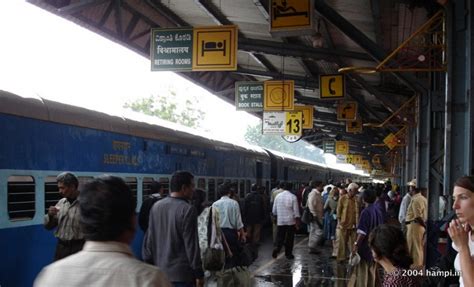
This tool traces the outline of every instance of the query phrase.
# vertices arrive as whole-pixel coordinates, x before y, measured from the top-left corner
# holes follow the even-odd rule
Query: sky
[[[201,128],[210,132],[213,137],[231,142],[244,142],[244,136],[247,126],[259,124],[260,120],[256,117],[245,112],[235,110],[234,106],[220,99],[202,88],[172,72],[151,72],[149,60],[122,46],[69,21],[21,0],[0,0],[0,89],[24,96],[34,96],[117,115],[123,115],[123,105],[136,99],[165,94],[172,90],[185,100],[189,94],[199,101],[194,105],[207,113],[205,119],[201,124]],[[329,166],[354,171],[354,166],[336,164],[335,156],[325,153],[326,162]]]
[[[171,72],[151,72],[149,60],[122,46],[60,17],[20,0],[0,0],[0,33],[1,37],[0,56],[0,88],[23,96],[36,95],[44,98],[113,114],[121,114],[124,103],[152,95],[165,94],[171,89],[184,99],[189,95],[194,95],[199,102],[195,104],[206,112],[206,118],[201,124],[202,128],[220,137],[230,140],[243,140],[247,125],[256,125],[259,121],[256,117],[244,112],[236,111],[234,106],[218,98],[202,88]]]

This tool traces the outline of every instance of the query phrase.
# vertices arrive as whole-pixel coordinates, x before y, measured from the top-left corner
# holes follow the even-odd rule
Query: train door
[[[262,185],[263,169],[263,164],[264,163],[256,161],[256,183],[261,186]]]
[[[288,182],[288,169],[289,169],[286,165],[284,168],[284,173],[283,175],[285,183],[287,180]]]

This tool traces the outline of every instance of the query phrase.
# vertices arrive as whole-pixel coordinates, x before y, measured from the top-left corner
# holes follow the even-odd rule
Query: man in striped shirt
[[[290,187],[288,183],[284,183],[283,186],[284,191],[278,194],[274,200],[272,213],[277,219],[277,240],[275,249],[273,250],[272,257],[276,258],[284,244],[285,246],[285,255],[287,259],[295,259],[292,253],[294,241],[295,226],[299,228],[300,213],[297,198],[294,194],[289,191]]]
[[[56,177],[59,192],[63,198],[54,206],[50,206],[47,213],[44,218],[44,225],[47,230],[57,229],[54,234],[58,240],[54,258],[55,261],[64,258],[81,250],[84,244],[84,238],[79,223],[80,216],[78,198],[79,193],[78,188],[79,182],[74,174],[67,172],[63,172]]]

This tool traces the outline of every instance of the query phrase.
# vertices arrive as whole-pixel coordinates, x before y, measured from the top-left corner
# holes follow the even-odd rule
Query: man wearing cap
[[[412,179],[411,181],[407,183],[409,190],[405,196],[403,198],[401,202],[400,207],[398,218],[401,225],[402,231],[403,229],[404,234],[406,234],[406,227],[405,222],[407,210],[409,205],[411,201],[411,196],[412,196],[417,184],[416,183],[416,179]]]
[[[356,236],[356,226],[358,222],[359,211],[359,207],[355,195],[357,194],[359,186],[355,183],[350,183],[348,187],[348,193],[341,196],[338,202],[337,209],[337,213],[338,225],[336,231],[336,235],[339,239],[338,242],[338,246],[337,261],[341,262],[347,259],[347,255],[352,252],[353,242],[355,242]]]
[[[424,258],[423,238],[426,230],[426,224],[428,209],[428,203],[426,198],[421,194],[427,191],[426,188],[416,188],[413,193],[410,204],[409,204],[406,215],[405,222],[407,226],[407,240],[409,252],[413,259],[413,266],[418,267],[422,267]]]

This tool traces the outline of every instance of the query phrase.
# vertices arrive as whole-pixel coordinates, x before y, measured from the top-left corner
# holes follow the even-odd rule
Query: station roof
[[[146,57],[150,58],[150,28],[190,27],[237,24],[239,30],[238,45],[238,67],[236,71],[216,72],[179,72],[183,76],[229,102],[234,103],[234,85],[236,81],[262,81],[272,79],[293,79],[295,83],[295,97],[296,103],[314,106],[314,129],[304,131],[303,139],[319,147],[325,139],[349,140],[351,152],[367,155],[384,153],[389,150],[381,144],[383,140],[389,133],[399,130],[398,126],[415,123],[415,104],[411,111],[391,117],[397,110],[423,88],[422,74],[389,72],[368,74],[346,73],[346,100],[358,102],[358,113],[364,124],[363,133],[355,134],[346,133],[345,123],[337,120],[336,111],[337,101],[320,100],[319,95],[319,75],[338,73],[339,68],[351,66],[374,67],[429,18],[440,7],[434,0],[418,1],[390,0],[385,1],[369,0],[314,0],[315,18],[313,31],[301,36],[275,37],[269,31],[269,0],[74,0],[27,0],[29,2],[78,24],[121,44]],[[390,118],[392,124],[377,128],[369,128],[369,124],[379,124]]]

